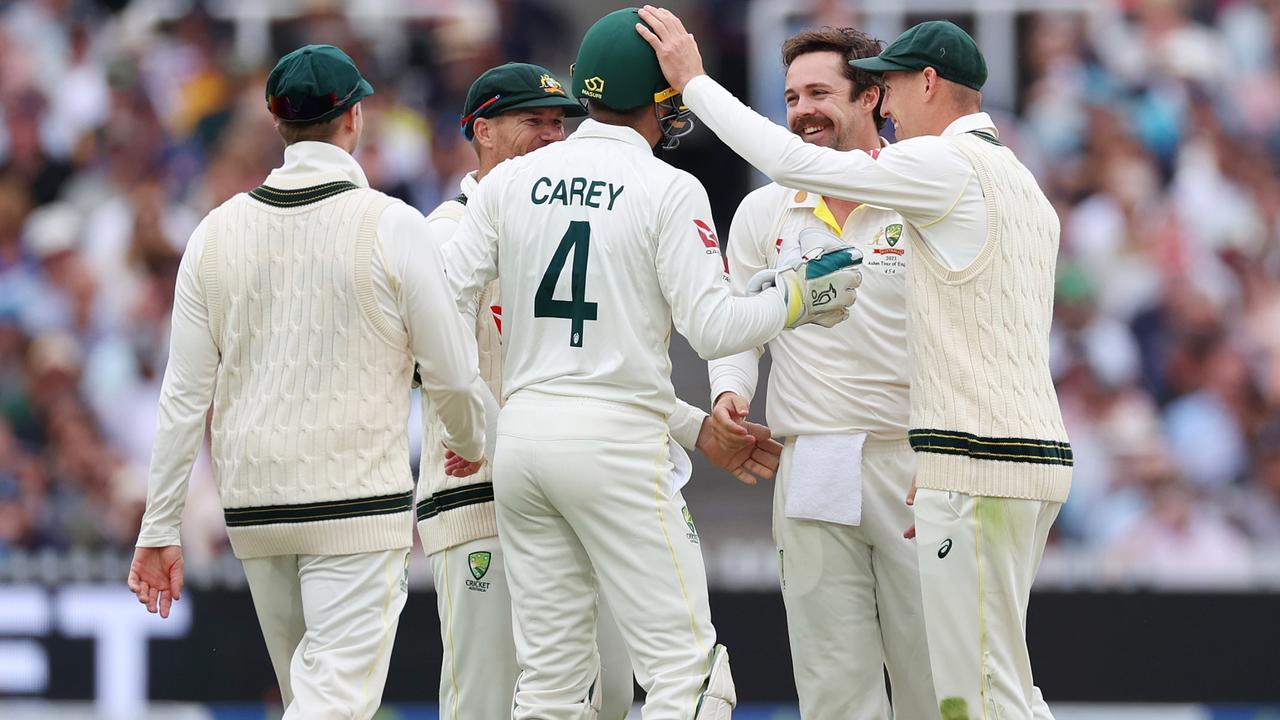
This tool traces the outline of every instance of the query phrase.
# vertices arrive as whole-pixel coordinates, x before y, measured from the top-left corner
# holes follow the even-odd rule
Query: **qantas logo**
[[[716,254],[720,254],[720,247],[718,239],[714,231],[709,224],[699,219],[695,219],[694,223],[704,247],[705,246],[707,255]],[[724,272],[726,277],[728,276],[728,270],[727,257],[722,257],[722,263]]]
[[[490,307],[497,331],[501,334],[502,330],[502,307],[499,305],[494,305]]]
[[[698,231],[702,243],[708,248],[715,248],[718,252],[719,248],[719,242],[715,233],[709,225],[703,221],[695,219],[694,223]]]

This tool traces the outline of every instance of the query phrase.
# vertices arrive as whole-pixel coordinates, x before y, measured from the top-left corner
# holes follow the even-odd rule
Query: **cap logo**
[[[547,93],[552,93],[563,94],[563,89],[561,83],[548,74],[544,74],[539,77],[540,87]]]
[[[584,94],[597,99],[601,99],[605,83],[604,79],[598,76],[594,76],[583,81],[584,87]]]
[[[946,51],[946,47],[940,47],[938,51],[940,56],[945,56]]]

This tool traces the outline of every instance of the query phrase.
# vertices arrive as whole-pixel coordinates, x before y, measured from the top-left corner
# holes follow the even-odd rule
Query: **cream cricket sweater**
[[[910,270],[910,349],[913,357],[911,443],[918,452],[917,487],[974,494],[1064,502],[1070,487],[1072,456],[1049,369],[1048,347],[1059,236],[1059,219],[1029,171],[990,134],[969,132],[947,138],[972,164],[986,203],[988,236],[977,258],[962,270],[952,270],[926,245],[917,246]]]
[[[380,192],[318,177],[301,189],[280,191],[264,186],[229,200],[211,216],[201,265],[211,330],[221,352],[214,400],[212,444],[229,536],[238,557],[284,554],[345,554],[406,546],[410,534],[412,485],[405,428],[414,362],[405,331],[390,324],[375,296],[369,271],[379,216],[394,201]]]
[[[416,359],[428,393],[447,432],[444,443],[467,458],[481,457],[485,444],[485,390],[478,377],[474,340],[454,307],[439,248],[422,240],[428,235],[425,220],[416,210],[373,191],[357,161],[339,146],[303,141],[286,147],[283,165],[272,172],[261,187],[231,200],[208,215],[190,236],[177,276],[169,353],[159,403],[146,506],[137,547],[180,545],[181,522],[191,466],[203,441],[210,404],[214,405],[213,457],[233,550],[242,558],[281,554],[345,554],[408,547],[412,541],[412,481],[407,452],[408,376]]]

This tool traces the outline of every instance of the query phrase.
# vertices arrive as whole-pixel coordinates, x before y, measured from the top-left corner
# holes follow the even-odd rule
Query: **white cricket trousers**
[[[408,548],[349,555],[285,555],[242,560],[268,652],[279,683],[285,708],[284,720],[364,720],[372,717],[380,705],[399,617],[407,596]]]
[[[863,506],[860,526],[787,518],[784,508],[795,441],[789,439],[784,448],[774,493],[774,535],[779,553],[780,577],[801,716],[807,720],[884,720],[890,717],[890,704],[885,682],[886,667],[892,687],[893,716],[902,720],[925,720],[938,717],[926,639],[915,545],[902,534],[912,522],[911,510],[904,502],[915,469],[915,456],[907,441],[867,439],[863,449],[861,472]]]
[[[1030,590],[1041,559],[1050,528],[1059,511],[1061,503],[973,495],[920,488],[915,499],[916,540],[929,649],[939,711],[943,720],[1049,720],[1053,717],[1034,681],[1025,638],[1026,617]]]
[[[504,569],[504,557],[497,536],[475,540],[432,554],[442,641],[444,650],[440,676],[439,711],[441,720],[506,720],[511,717],[514,689],[519,670],[513,633],[511,596]],[[600,597],[597,637],[602,670],[602,720],[624,720],[633,701],[632,671],[626,649],[607,604]]]
[[[638,680],[647,694],[642,716],[646,720],[691,720],[703,705],[724,709],[716,717],[727,717],[734,698],[725,654],[715,649],[715,630],[711,624],[705,572],[696,531],[680,493],[674,489],[666,418],[637,408],[603,401],[555,397],[525,390],[510,397],[499,418],[494,474],[498,524],[512,596],[517,654],[522,670],[515,691],[515,720],[580,720],[594,717],[599,700],[595,581],[612,608]]]

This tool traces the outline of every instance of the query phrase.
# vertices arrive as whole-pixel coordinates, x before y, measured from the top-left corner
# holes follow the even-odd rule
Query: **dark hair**
[[[342,118],[345,112],[327,120],[311,122],[292,122],[280,120],[276,126],[278,132],[287,145],[303,141],[317,141],[326,142],[331,140],[340,129]]]
[[[847,27],[840,28],[825,26],[819,29],[800,32],[784,41],[782,47],[782,59],[784,67],[789,67],[798,56],[816,52],[835,52],[843,58],[842,67],[843,74],[852,84],[851,100],[855,99],[868,88],[875,87],[879,89],[879,98],[872,114],[878,130],[884,126],[885,120],[879,112],[880,102],[883,98],[883,75],[870,73],[849,65],[847,61],[879,55],[884,46],[882,42],[859,30]]]

